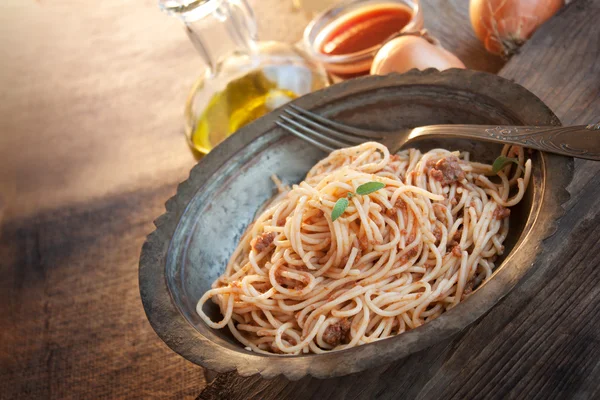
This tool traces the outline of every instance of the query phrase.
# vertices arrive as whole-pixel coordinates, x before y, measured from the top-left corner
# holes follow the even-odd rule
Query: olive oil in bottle
[[[163,11],[181,20],[188,36],[206,65],[204,71],[192,89],[185,106],[185,131],[187,139],[195,155],[205,154],[230,135],[243,126],[295,98],[327,86],[329,79],[323,66],[311,59],[299,47],[287,43],[257,40],[257,25],[247,0],[159,0],[159,5]]]
[[[226,85],[225,89],[214,94],[196,122],[190,140],[194,149],[202,153],[207,152],[227,137],[240,128],[280,106],[299,96],[324,87],[326,83],[321,75],[315,73],[305,66],[297,65],[268,65],[231,81]]]

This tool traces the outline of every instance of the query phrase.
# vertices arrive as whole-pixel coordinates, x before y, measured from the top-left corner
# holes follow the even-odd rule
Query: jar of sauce
[[[418,0],[355,0],[327,10],[320,14],[312,20],[305,30],[303,39],[306,50],[313,58],[322,63],[330,74],[342,79],[368,74],[375,54],[390,37],[400,32],[420,31],[423,27],[423,17]]]

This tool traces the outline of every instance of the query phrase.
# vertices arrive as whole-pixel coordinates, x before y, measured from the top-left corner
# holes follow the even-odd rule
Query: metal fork
[[[339,123],[294,105],[289,105],[276,123],[287,131],[323,150],[329,152],[340,148],[354,146],[369,141],[379,142],[387,146],[393,154],[418,138],[464,138],[506,144],[511,144],[533,149],[574,157],[600,161],[600,123],[595,124],[565,127],[543,126],[452,125],[432,125],[413,128],[403,128],[393,131],[382,132],[358,128]]]

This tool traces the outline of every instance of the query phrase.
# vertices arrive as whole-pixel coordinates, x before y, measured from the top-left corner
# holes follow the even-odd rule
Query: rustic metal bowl
[[[533,265],[542,240],[554,232],[556,219],[562,214],[561,204],[569,198],[565,188],[572,178],[573,161],[569,158],[537,152],[533,154],[532,180],[524,200],[512,211],[510,233],[506,243],[507,254],[491,278],[458,306],[434,320],[416,329],[388,339],[346,350],[323,355],[267,356],[246,351],[226,330],[212,330],[195,313],[196,302],[222,272],[241,235],[263,203],[273,195],[274,187],[269,176],[274,173],[287,183],[299,182],[311,166],[325,154],[283,131],[274,124],[282,110],[278,110],[245,127],[216,148],[192,169],[189,179],[180,185],[176,195],[166,203],[167,212],[155,221],[156,231],[149,235],[142,249],[139,271],[141,296],[148,319],[159,336],[174,350],[190,361],[219,372],[234,370],[245,376],[258,373],[267,378],[282,374],[292,380],[308,375],[323,378],[349,374],[396,360],[423,349],[457,333],[481,316],[511,290]],[[385,130],[400,126],[413,126],[440,123],[559,125],[559,120],[538,98],[519,85],[493,75],[465,70],[429,71],[405,74],[363,78],[345,82],[297,99],[296,104],[353,125]],[[501,146],[478,142],[443,140],[421,142],[416,146],[426,149],[436,146],[469,150],[475,160],[492,161]],[[206,307],[213,320],[220,319],[219,310],[211,304]]]

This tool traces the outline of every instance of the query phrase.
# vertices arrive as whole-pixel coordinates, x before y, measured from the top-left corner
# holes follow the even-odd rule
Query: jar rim
[[[355,52],[344,54],[330,55],[322,53],[317,47],[321,45],[317,40],[327,28],[331,27],[335,21],[346,18],[354,12],[368,5],[402,4],[409,7],[412,13],[412,17],[406,26],[401,29],[400,32],[417,31],[422,29],[422,22],[421,9],[419,0],[353,0],[327,9],[320,13],[311,20],[304,31],[303,38],[303,42],[305,49],[311,57],[325,64],[346,64],[364,61],[374,57],[375,53],[384,45],[385,41],[365,49]]]

